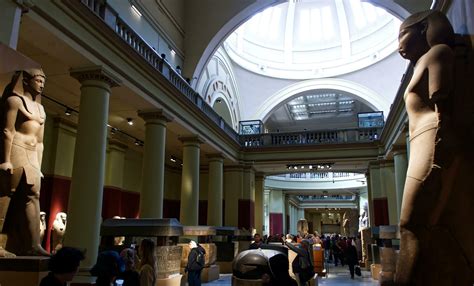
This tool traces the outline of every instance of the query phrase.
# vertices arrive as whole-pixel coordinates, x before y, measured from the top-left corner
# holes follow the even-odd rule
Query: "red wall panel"
[[[269,216],[270,231],[270,235],[281,234],[283,234],[283,214],[281,213],[270,213]]]
[[[389,221],[388,204],[387,198],[375,198],[374,200],[373,198],[374,214],[374,222],[375,226],[385,225],[389,225]]]

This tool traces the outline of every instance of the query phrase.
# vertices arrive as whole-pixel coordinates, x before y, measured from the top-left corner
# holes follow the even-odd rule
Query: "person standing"
[[[68,282],[72,280],[77,273],[80,263],[84,258],[84,254],[79,250],[75,248],[69,247],[64,247],[59,250],[51,258],[48,266],[50,270],[47,276],[42,279],[39,286],[66,286]]]
[[[261,238],[260,234],[256,233],[254,236],[254,241],[251,245],[250,243],[249,249],[257,249],[262,247],[260,246],[264,243],[263,242]]]
[[[139,253],[141,258],[139,272],[140,282],[140,286],[154,286],[156,283],[157,274],[157,270],[155,250],[155,244],[153,240],[149,239],[143,239],[140,244]]]
[[[358,259],[357,250],[352,241],[352,240],[349,239],[347,242],[347,246],[344,253],[346,262],[348,264],[350,272],[351,279],[354,279],[354,273],[355,265],[359,264],[358,263]]]
[[[188,257],[188,262],[185,271],[188,275],[188,286],[201,286],[201,278],[200,280],[202,270],[205,265],[205,250],[199,245],[194,241],[192,239],[189,244],[190,251]]]

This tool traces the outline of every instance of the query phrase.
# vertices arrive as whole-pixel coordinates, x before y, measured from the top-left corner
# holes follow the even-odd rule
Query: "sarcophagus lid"
[[[189,236],[212,236],[216,235],[216,228],[213,226],[183,226],[183,231],[184,235]]]
[[[237,227],[215,227],[216,231],[216,235],[223,236],[232,236],[236,235],[236,233],[238,229]]]
[[[144,219],[108,219],[103,222],[101,226],[101,236],[131,236],[154,237],[158,237],[183,236],[183,227],[176,218],[154,219],[142,218]]]

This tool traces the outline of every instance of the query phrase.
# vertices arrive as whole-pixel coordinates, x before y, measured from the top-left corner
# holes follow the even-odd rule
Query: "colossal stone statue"
[[[472,268],[474,264],[472,243],[474,229],[472,220],[467,218],[472,211],[473,196],[472,179],[473,164],[472,147],[466,148],[465,139],[458,135],[469,134],[469,130],[458,130],[456,122],[461,116],[469,120],[472,113],[458,114],[463,103],[459,101],[459,95],[455,91],[458,84],[454,75],[455,59],[453,49],[455,37],[453,30],[447,18],[440,12],[434,10],[413,14],[401,24],[399,36],[399,51],[402,57],[411,61],[414,66],[413,74],[404,96],[409,122],[410,149],[409,160],[400,217],[400,252],[396,270],[395,285],[472,285],[474,277]],[[467,216],[463,224],[462,216]]]
[[[19,255],[50,255],[42,247],[40,243],[40,207],[39,202],[40,186],[42,175],[40,168],[42,159],[44,126],[46,115],[40,101],[45,81],[45,75],[41,69],[30,69],[15,73],[10,83],[5,89],[1,101],[2,116],[0,124],[2,131],[0,145],[0,230],[7,235],[6,250]]]

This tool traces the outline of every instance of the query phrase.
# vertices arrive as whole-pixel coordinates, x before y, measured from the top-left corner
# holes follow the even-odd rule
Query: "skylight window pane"
[[[334,29],[335,31],[334,27],[335,23],[333,21],[332,12],[330,7],[328,6],[326,6],[322,8],[322,23],[324,23],[324,39],[328,40],[329,39],[333,38],[334,34],[335,34]]]
[[[355,23],[357,28],[360,29],[366,26],[366,19],[365,21],[363,10],[361,5],[360,0],[350,0],[350,2],[352,9]]]
[[[272,12],[272,9],[268,9],[264,11],[263,10],[259,25],[258,29],[260,37],[261,36],[266,36],[268,32],[268,29],[270,25],[271,16]]]
[[[310,30],[310,11],[308,10],[302,10],[300,11],[299,24],[299,39],[302,41],[307,41],[309,40]]]
[[[322,37],[322,30],[321,17],[321,13],[320,9],[316,8],[312,9],[311,10],[311,19],[310,17],[311,25],[311,40],[313,40],[320,41]]]
[[[373,5],[368,3],[362,3],[362,6],[366,17],[369,23],[374,23],[376,20],[376,12]]]
[[[278,35],[280,31],[280,27],[281,13],[282,12],[280,8],[276,7],[272,9],[274,10],[273,11],[270,24],[269,27],[269,35],[270,39],[274,40],[278,38]]]

